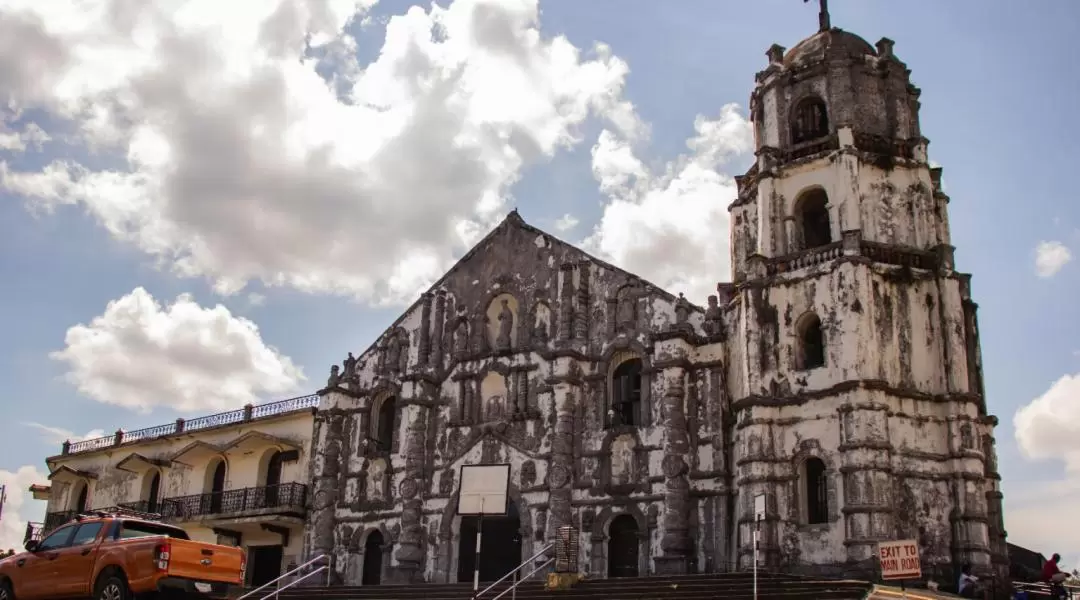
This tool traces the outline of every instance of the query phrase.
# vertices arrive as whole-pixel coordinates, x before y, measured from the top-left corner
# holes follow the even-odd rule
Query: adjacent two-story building
[[[61,453],[46,460],[50,472],[48,485],[31,486],[34,497],[49,502],[44,522],[29,525],[28,538],[66,522],[79,512],[118,507],[161,515],[162,520],[184,528],[194,540],[244,547],[248,553],[248,584],[258,585],[273,580],[301,556],[313,418],[319,396],[304,396],[166,424],[89,440],[64,443]]]

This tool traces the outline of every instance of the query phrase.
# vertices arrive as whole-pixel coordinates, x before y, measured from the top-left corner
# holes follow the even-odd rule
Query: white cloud
[[[47,475],[33,466],[25,465],[14,471],[0,469],[0,485],[5,485],[6,499],[0,519],[0,550],[5,551],[9,549],[21,550],[28,520],[41,522],[45,508],[45,502],[34,501],[28,490],[31,484],[48,484]]]
[[[716,282],[730,280],[729,219],[728,206],[737,194],[733,178],[720,169],[731,160],[752,150],[753,139],[751,126],[733,103],[723,107],[715,119],[699,116],[695,121],[696,135],[686,142],[690,152],[667,164],[662,172],[656,173],[637,158],[630,143],[613,132],[605,130],[592,150],[594,176],[609,200],[600,223],[585,243],[586,247],[610,259],[615,263],[672,291],[683,291],[693,301],[703,304],[708,294],[714,293]]]
[[[1062,376],[1043,394],[1018,410],[1014,417],[1015,434],[1021,452],[1030,459],[1056,459],[1064,461],[1066,470],[1080,478],[1080,374]]]
[[[1021,453],[1030,460],[1061,460],[1065,467],[1065,478],[1036,485],[1033,489],[1022,489],[1005,495],[1008,509],[1005,513],[1011,540],[1027,547],[1041,549],[1046,554],[1059,551],[1073,568],[1080,568],[1080,554],[1071,549],[1080,548],[1080,527],[1062,527],[1061,515],[1073,513],[1080,502],[1080,374],[1062,376],[1044,393],[1019,409],[1014,416],[1015,436]]]
[[[580,222],[578,218],[569,213],[567,213],[555,221],[554,225],[556,230],[560,232],[565,232],[570,230],[577,226]]]
[[[600,43],[585,56],[565,38],[540,34],[538,0],[455,0],[447,7],[413,8],[389,20],[381,53],[370,65],[357,64],[356,41],[347,30],[375,0],[319,2],[279,0],[261,2],[96,0],[75,4],[9,0],[0,9],[0,92],[14,109],[37,108],[76,130],[87,147],[112,151],[116,169],[64,160],[27,173],[0,162],[0,187],[25,197],[33,207],[46,211],[74,203],[84,207],[115,237],[129,242],[184,276],[210,277],[220,293],[236,293],[252,280],[311,292],[345,294],[376,302],[412,301],[418,291],[452,263],[454,255],[503,215],[505,197],[526,166],[582,141],[578,127],[592,115],[602,116],[631,140],[643,129],[621,91],[628,67]]]
[[[251,306],[263,306],[266,301],[266,296],[262,294],[256,292],[252,292],[248,294],[248,301]]]
[[[144,288],[137,288],[131,293],[109,303],[102,315],[93,319],[89,325],[76,325],[67,331],[64,350],[52,353],[53,358],[67,364],[67,377],[84,395],[101,402],[146,412],[156,407],[168,407],[187,413],[238,408],[246,403],[295,393],[305,377],[290,359],[264,343],[257,326],[249,320],[233,316],[225,306],[203,308],[186,295],[179,296],[174,303],[163,307]]]
[[[106,435],[103,429],[94,429],[84,434],[77,434],[70,430],[58,427],[46,425],[34,422],[27,422],[25,425],[39,430],[47,443],[54,444],[62,444],[66,441],[70,441],[74,442],[103,437]]]
[[[4,127],[4,123],[0,120],[0,151],[17,152],[22,152],[31,147],[39,151],[43,149],[44,144],[48,142],[52,139],[42,128],[35,123],[31,122],[25,125],[21,131],[10,131]]]
[[[1059,272],[1066,264],[1072,260],[1071,251],[1065,245],[1058,241],[1042,241],[1037,246],[1035,252],[1035,265],[1036,273],[1039,277],[1048,278],[1053,276]]]

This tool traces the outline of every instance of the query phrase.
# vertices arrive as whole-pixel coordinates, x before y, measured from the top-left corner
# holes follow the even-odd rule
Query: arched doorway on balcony
[[[217,458],[207,466],[207,479],[205,489],[204,503],[207,505],[208,513],[215,514],[222,512],[227,470],[227,462],[222,458]]]
[[[283,453],[278,450],[274,450],[267,463],[265,475],[265,507],[278,507],[281,496],[279,489],[282,480],[283,460]]]

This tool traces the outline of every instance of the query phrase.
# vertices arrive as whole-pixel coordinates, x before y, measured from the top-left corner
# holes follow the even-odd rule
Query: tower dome
[[[832,28],[817,33],[799,43],[785,54],[783,58],[783,64],[788,67],[807,63],[821,61],[830,58],[860,58],[868,55],[877,56],[875,49],[866,41],[857,35],[838,28]]]

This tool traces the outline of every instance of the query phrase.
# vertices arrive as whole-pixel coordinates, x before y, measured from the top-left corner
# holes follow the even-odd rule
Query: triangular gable
[[[64,465],[57,468],[50,473],[48,477],[49,481],[66,481],[84,479],[97,479],[98,475],[92,472],[79,470]]]
[[[138,453],[132,453],[117,463],[116,468],[133,473],[141,473],[147,470],[158,467],[169,467],[170,461],[166,460],[150,458],[144,456]]]
[[[171,461],[187,465],[192,466],[189,462],[183,462],[186,460],[191,461],[192,457],[209,454],[210,455],[219,455],[223,453],[222,448],[203,441],[195,441],[181,449],[171,457]]]
[[[678,298],[659,286],[625,270],[611,264],[558,237],[525,222],[515,208],[501,222],[471,248],[448,270],[427,289],[425,293],[434,293],[456,274],[467,263],[471,260],[495,238],[509,228],[516,228],[532,234],[545,236],[553,244],[570,250],[599,266],[622,275],[642,285],[651,287],[657,295],[674,303]],[[368,348],[362,352],[360,356],[365,356],[377,347],[380,341],[387,333],[400,325],[422,302],[424,294],[420,294],[413,304],[403,311],[399,316],[384,332],[379,334]],[[704,310],[695,306],[698,311]]]
[[[450,457],[444,458],[443,463],[447,465],[453,464],[470,451],[485,438],[490,438],[498,441],[530,458],[535,460],[541,458],[540,454],[536,452],[528,450],[515,441],[491,427],[483,427],[479,428],[474,428],[468,438],[463,442],[459,451]]]
[[[295,442],[259,431],[252,431],[244,434],[222,447],[222,452],[226,453],[242,449],[254,445],[275,446],[281,449],[299,449],[300,445]]]

